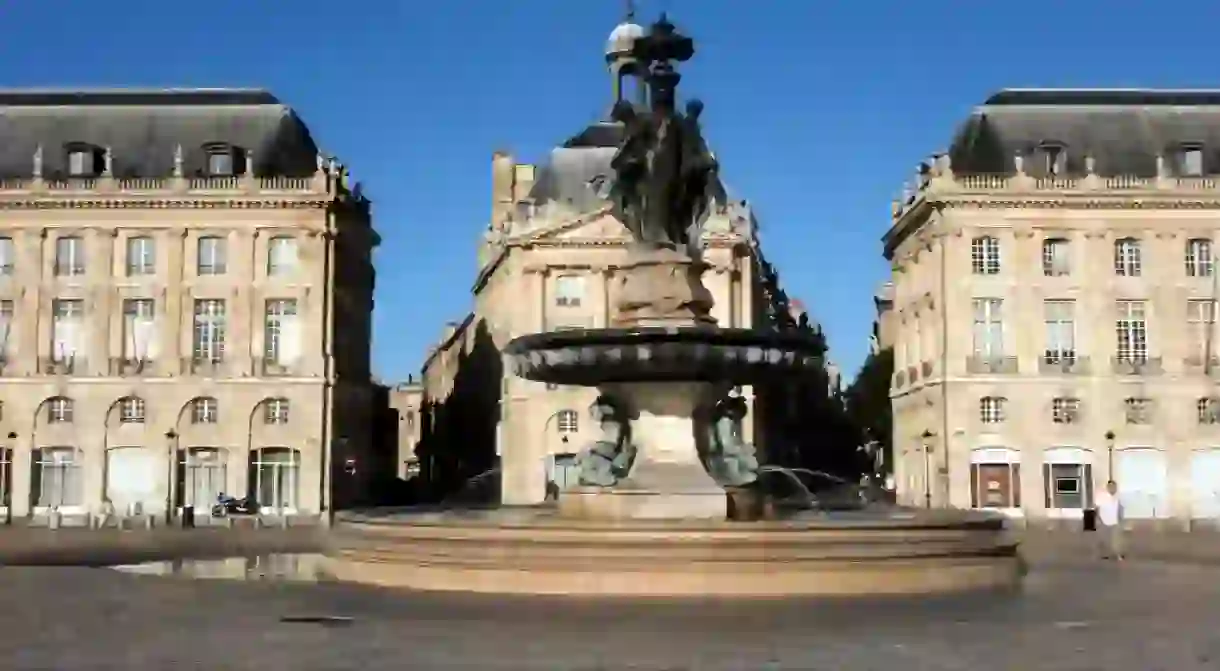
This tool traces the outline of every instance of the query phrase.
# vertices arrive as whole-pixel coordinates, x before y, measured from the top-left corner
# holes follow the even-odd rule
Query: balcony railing
[[[109,374],[113,376],[135,376],[148,375],[154,372],[155,366],[153,360],[133,358],[118,357],[110,359]]]
[[[1161,357],[1112,357],[1112,371],[1119,375],[1136,375],[1141,376],[1162,374],[1163,370]]]
[[[256,370],[261,377],[271,377],[288,376],[295,374],[291,365],[279,362],[273,359],[263,358],[256,361]]]
[[[190,357],[182,359],[182,370],[189,375],[194,375],[206,377],[218,377],[224,375],[224,362],[223,358],[200,357]]]
[[[1090,367],[1089,356],[1067,356],[1063,353],[1046,353],[1039,362],[1039,372],[1045,374],[1081,375],[1088,374]]]
[[[74,356],[72,357],[43,357],[39,359],[39,373],[46,375],[74,375],[84,373],[87,369],[84,357]]]
[[[975,374],[1014,374],[1018,372],[1018,358],[1014,356],[990,355],[977,355],[968,357],[966,363],[968,373]]]
[[[76,195],[85,192],[154,194],[158,192],[207,194],[214,193],[271,192],[326,193],[336,178],[322,171],[310,177],[270,176],[266,177],[230,176],[179,178],[160,178],[152,177],[118,178],[109,177],[57,179],[25,178],[0,180],[0,195],[29,193],[70,194]]]

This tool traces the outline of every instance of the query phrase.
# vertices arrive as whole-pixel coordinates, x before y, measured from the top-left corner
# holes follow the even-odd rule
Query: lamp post
[[[931,440],[935,435],[929,430],[925,430],[921,436],[924,456],[924,489],[925,507],[929,509],[932,507],[931,474],[931,461],[930,456],[932,449]]]
[[[6,472],[0,472],[0,487],[3,487],[3,498],[1,502],[4,506],[6,511],[4,523],[7,525],[12,523],[13,507],[11,492],[13,479],[12,475],[13,463],[15,460],[15,454],[16,440],[19,435],[15,432],[11,431],[7,434],[8,442],[8,463],[2,465]]]
[[[167,470],[166,493],[166,503],[165,516],[167,525],[172,524],[173,518],[175,480],[177,444],[178,434],[172,427],[164,433],[167,444]]]
[[[1105,437],[1107,448],[1107,480],[1114,480],[1114,447],[1115,435],[1114,431],[1110,430],[1105,433]]]

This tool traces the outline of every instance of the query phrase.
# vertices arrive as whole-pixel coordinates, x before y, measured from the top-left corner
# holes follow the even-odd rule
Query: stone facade
[[[276,514],[316,513],[358,499],[372,447],[367,430],[373,273],[370,250],[378,241],[368,219],[367,202],[350,191],[343,167],[320,157],[296,115],[268,94],[248,91],[116,92],[2,94],[0,101],[18,137],[0,158],[7,178],[0,184],[0,336],[4,341],[0,379],[0,469],[4,511],[11,520],[58,510],[67,518],[98,512],[108,499],[118,514],[163,515],[186,504],[208,509],[219,492],[258,497]],[[340,320],[347,335],[331,337]],[[28,146],[30,153],[16,157],[13,148]]]
[[[395,468],[396,476],[404,481],[418,476],[420,469],[420,464],[415,452],[421,435],[421,414],[424,386],[413,379],[396,385],[389,392],[389,406],[394,411],[397,424],[395,434],[396,449]]]
[[[916,184],[896,206],[885,249],[893,264],[892,285],[878,300],[880,337],[895,353],[893,388],[895,472],[900,502],[917,505],[999,508],[1019,517],[1056,518],[1079,516],[1095,489],[1114,478],[1131,521],[1175,519],[1213,522],[1220,517],[1220,414],[1215,323],[1217,214],[1220,208],[1215,147],[1199,144],[1220,128],[1214,92],[1100,92],[1005,92],[988,101],[965,125],[951,151],[922,165]],[[1134,119],[1143,125],[1145,136],[1113,130]]]

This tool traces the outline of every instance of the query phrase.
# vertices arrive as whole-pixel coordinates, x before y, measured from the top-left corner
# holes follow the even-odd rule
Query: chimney
[[[492,166],[492,197],[493,201],[491,223],[497,225],[504,220],[511,211],[515,203],[516,179],[516,165],[512,156],[505,151],[497,151],[493,153]]]

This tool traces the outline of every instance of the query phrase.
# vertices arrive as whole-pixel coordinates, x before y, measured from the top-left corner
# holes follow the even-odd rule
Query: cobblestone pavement
[[[1021,594],[917,602],[835,603],[817,602],[624,604],[441,596],[382,591],[347,585],[196,580],[129,575],[102,568],[0,568],[0,655],[5,669],[240,670],[444,669],[557,671],[719,669],[727,671],[786,669],[805,671],[1007,669],[1032,670],[1185,671],[1220,669],[1220,567],[1136,561],[1125,564],[1035,565]],[[349,623],[283,622],[282,617],[351,617]]]

